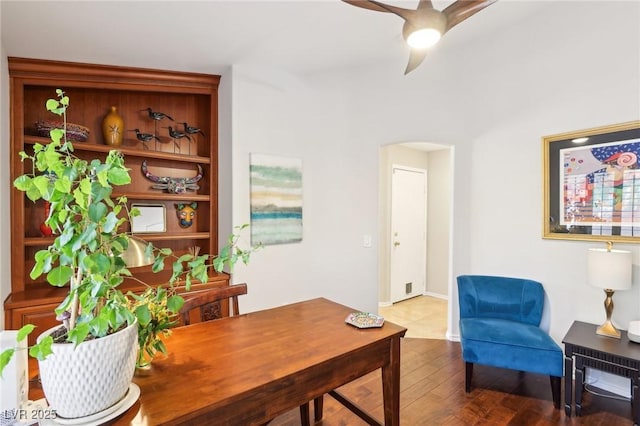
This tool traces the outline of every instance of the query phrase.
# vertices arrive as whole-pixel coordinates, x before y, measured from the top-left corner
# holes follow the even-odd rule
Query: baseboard
[[[423,295],[426,296],[432,297],[445,300],[448,300],[448,295],[446,295],[430,292],[424,292]]]
[[[437,298],[439,299],[448,300],[448,295],[438,294],[440,293],[427,292],[425,292],[421,295]],[[393,305],[393,303],[389,301],[379,301],[378,304],[379,307],[388,307]],[[420,295],[415,295],[417,296],[411,296],[413,297],[417,297]]]
[[[458,334],[451,334],[448,329],[445,335],[445,336],[447,340],[455,342],[460,342],[460,335]]]

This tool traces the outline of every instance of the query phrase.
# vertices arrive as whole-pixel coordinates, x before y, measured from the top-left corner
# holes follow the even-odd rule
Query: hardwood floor
[[[436,339],[404,338],[401,344],[401,425],[453,425],[578,425],[595,426],[632,425],[630,403],[596,396],[588,393],[584,396],[582,416],[567,418],[563,409],[555,411],[551,398],[549,377],[477,365],[474,369],[472,392],[467,395],[464,391],[464,367],[459,343]],[[380,372],[379,370],[342,387],[340,391],[379,420],[383,418]],[[315,425],[329,426],[360,425],[366,424],[329,396],[324,396],[324,419]],[[295,409],[273,420],[271,426],[300,425],[299,410]]]

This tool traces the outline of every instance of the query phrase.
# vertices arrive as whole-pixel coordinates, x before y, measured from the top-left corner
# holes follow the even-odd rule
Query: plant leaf
[[[96,222],[96,223],[101,221],[103,217],[107,214],[107,208],[105,204],[101,202],[96,203],[92,203],[89,207],[89,215],[92,221]],[[109,230],[105,232],[110,232]]]
[[[146,327],[151,321],[152,317],[151,313],[147,304],[146,304],[138,306],[135,310],[135,314],[139,322],[139,326]]]
[[[59,102],[55,99],[48,99],[46,102],[45,106],[47,110],[52,112],[58,108],[59,106]]]
[[[178,313],[184,304],[184,298],[178,295],[174,295],[174,296],[169,297],[167,301],[167,307],[171,313]]]
[[[32,178],[30,176],[26,175],[22,175],[14,180],[14,185],[18,190],[23,191],[28,191],[33,184],[32,182]]]
[[[39,191],[43,196],[49,193],[49,179],[47,176],[41,175],[40,176],[36,176],[33,180],[33,184]]]
[[[103,225],[103,232],[108,233],[112,233],[116,228],[118,224],[118,219],[115,213],[113,212],[109,212]]]
[[[108,177],[113,185],[125,185],[130,183],[131,179],[127,169],[121,168],[113,168],[108,171]]]
[[[43,360],[49,355],[53,353],[51,349],[52,344],[53,340],[52,336],[48,335],[35,345],[31,347],[29,351],[29,355],[39,360]]]
[[[59,266],[52,269],[47,275],[47,281],[52,285],[60,287],[64,286],[70,279],[73,274],[72,268],[65,266]]]
[[[62,129],[55,128],[50,131],[50,137],[54,144],[60,144],[60,142],[63,138],[65,133],[66,132]]]
[[[69,331],[69,339],[67,339],[76,345],[76,346],[84,341],[86,337],[90,331],[90,327],[88,323],[77,323],[75,327]]]
[[[35,325],[31,324],[27,324],[19,329],[16,340],[19,342],[23,340],[34,330],[35,326]]]

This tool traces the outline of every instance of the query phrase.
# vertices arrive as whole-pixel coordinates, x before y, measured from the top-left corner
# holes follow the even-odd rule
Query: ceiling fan
[[[461,22],[475,14],[498,0],[457,0],[441,11],[434,9],[431,0],[420,0],[416,9],[408,9],[386,4],[373,0],[342,0],[343,2],[366,9],[382,12],[393,13],[404,19],[403,36],[411,48],[409,61],[405,71],[405,75],[412,71],[422,63],[426,56],[428,48],[436,44],[442,35]]]

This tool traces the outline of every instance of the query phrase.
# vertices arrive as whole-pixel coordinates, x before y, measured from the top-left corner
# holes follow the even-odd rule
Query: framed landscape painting
[[[250,180],[251,240],[252,244],[273,245],[300,242],[303,234],[302,221],[303,204],[302,167],[302,159],[262,154],[251,154],[250,161]]]
[[[544,238],[640,242],[640,121],[625,123],[543,137],[544,199]]]

